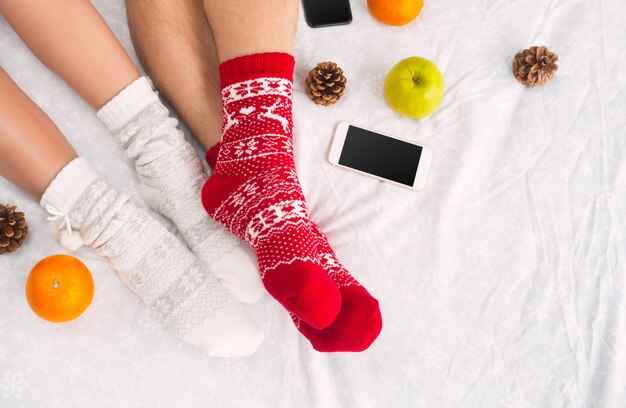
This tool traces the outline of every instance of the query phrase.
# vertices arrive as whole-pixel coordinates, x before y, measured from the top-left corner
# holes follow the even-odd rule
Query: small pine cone
[[[557,60],[558,62],[558,55],[550,51],[544,46],[533,46],[515,55],[513,65],[513,73],[518,81],[524,85],[531,87],[542,86],[546,84],[549,80],[553,78],[554,74],[558,69]]]
[[[311,70],[305,82],[305,89],[310,99],[319,105],[328,106],[337,102],[341,97],[345,90],[347,79],[343,74],[343,70],[333,62],[328,61],[319,63]]]
[[[13,252],[20,248],[28,235],[28,226],[25,219],[24,213],[15,211],[16,207],[0,203],[0,255],[7,253]]]

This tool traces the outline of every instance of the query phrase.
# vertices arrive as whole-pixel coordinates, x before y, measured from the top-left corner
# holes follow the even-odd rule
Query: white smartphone
[[[383,181],[414,190],[424,190],[433,152],[430,148],[397,138],[392,137],[352,125],[346,122],[340,122],[337,127],[329,155],[329,160],[331,164],[346,168]]]

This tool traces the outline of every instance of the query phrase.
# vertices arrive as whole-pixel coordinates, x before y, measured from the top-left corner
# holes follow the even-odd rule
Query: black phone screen
[[[423,147],[353,126],[349,126],[344,144],[339,159],[339,164],[348,167],[409,186],[413,186]]]
[[[306,20],[309,26],[314,27],[319,27],[346,24],[350,23],[352,20],[351,10],[349,0],[303,0],[303,6]]]

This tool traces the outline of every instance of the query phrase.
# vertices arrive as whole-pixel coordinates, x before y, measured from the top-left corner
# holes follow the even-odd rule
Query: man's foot
[[[206,211],[227,229],[250,244],[256,250],[262,280],[269,293],[273,296],[290,312],[312,326],[319,329],[329,326],[336,318],[342,305],[338,288],[319,263],[315,236],[311,230],[307,207],[295,169],[293,153],[292,92],[293,56],[281,53],[267,53],[240,57],[221,63],[220,70],[224,119],[222,140],[214,172],[203,188],[202,197]]]

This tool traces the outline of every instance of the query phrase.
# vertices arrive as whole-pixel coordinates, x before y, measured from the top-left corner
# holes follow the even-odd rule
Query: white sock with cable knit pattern
[[[101,179],[81,157],[66,165],[51,183],[42,197],[40,205],[53,215],[51,219],[57,221],[57,239],[65,246],[73,250],[84,244],[92,247],[97,254],[106,258],[125,284],[142,299],[157,318],[165,323],[184,340],[207,351],[210,355],[224,357],[251,355],[263,340],[263,334],[232,295],[219,284],[206,265],[195,256],[173,235],[148,213],[135,206],[127,196],[120,194]]]
[[[148,205],[173,221],[193,252],[207,264],[218,280],[243,303],[254,303],[264,293],[254,253],[237,238],[210,218],[202,206],[200,192],[208,176],[197,153],[178,127],[178,121],[170,116],[166,107],[162,104],[147,77],[141,77],[132,83],[99,110],[98,116],[121,143],[128,157],[133,160],[140,180],[142,195]]]

